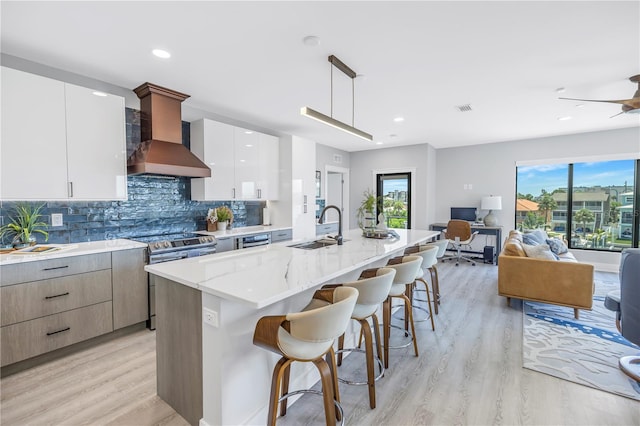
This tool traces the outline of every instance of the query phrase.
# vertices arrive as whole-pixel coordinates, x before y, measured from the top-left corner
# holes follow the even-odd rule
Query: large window
[[[383,204],[377,207],[378,211],[383,211],[386,219],[386,227],[393,228],[407,229],[411,228],[411,172],[406,173],[377,174],[377,195],[380,203]]]
[[[524,231],[537,228],[546,229],[549,234],[565,239],[572,248],[613,251],[619,251],[626,247],[638,247],[638,216],[639,206],[633,201],[638,199],[638,160],[616,160],[609,161],[527,166],[518,166],[517,171],[517,206],[523,205],[519,200],[528,200],[529,211],[525,213],[516,211],[517,228]]]

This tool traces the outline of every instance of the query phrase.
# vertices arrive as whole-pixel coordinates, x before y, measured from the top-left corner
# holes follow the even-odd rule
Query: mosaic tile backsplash
[[[29,204],[44,204],[42,221],[50,224],[50,214],[55,213],[63,213],[63,227],[49,227],[49,243],[73,243],[117,238],[144,239],[151,236],[183,234],[206,228],[205,219],[209,208],[228,205],[234,213],[234,227],[258,225],[262,223],[262,210],[266,203],[259,201],[231,201],[200,202],[191,200],[191,187],[189,178],[165,178],[153,176],[128,176],[128,201],[100,201],[96,202],[68,201],[50,201],[34,202]],[[130,155],[140,142],[140,111],[126,108],[126,128],[127,151]],[[6,224],[13,212],[16,202],[3,202],[0,208],[0,224]],[[183,144],[189,148],[190,129],[188,122],[183,122]],[[44,236],[37,234],[37,242],[44,242]],[[3,246],[11,241],[2,241]]]

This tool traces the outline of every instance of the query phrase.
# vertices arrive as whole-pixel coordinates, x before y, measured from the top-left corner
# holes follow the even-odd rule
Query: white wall
[[[430,218],[435,204],[434,186],[436,169],[435,165],[436,151],[428,144],[417,145],[353,152],[351,154],[350,214],[350,228],[357,228],[356,212],[362,201],[364,192],[368,189],[375,191],[373,171],[387,169],[415,169],[416,173],[415,180],[415,187],[411,189],[415,197],[412,229],[428,229],[429,224],[433,222]]]
[[[434,216],[430,222],[446,222],[449,218],[451,206],[479,206],[481,197],[490,194],[502,196],[503,210],[494,213],[506,231],[515,227],[516,161],[544,160],[558,158],[575,158],[600,156],[604,158],[608,155],[640,152],[640,128],[632,128],[507,142],[437,150],[437,163],[435,189],[437,202]],[[615,264],[615,271],[619,262],[619,254],[575,250],[578,259],[594,263],[598,269],[609,269]],[[472,189],[463,190],[465,184],[472,184]]]

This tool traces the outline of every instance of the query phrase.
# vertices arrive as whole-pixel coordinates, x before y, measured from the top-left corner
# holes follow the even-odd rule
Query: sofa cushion
[[[577,260],[573,254],[572,253],[567,251],[567,252],[557,255],[559,261],[566,262],[577,262]]]
[[[547,244],[531,245],[523,244],[523,248],[527,256],[528,257],[546,260],[558,260],[557,256],[552,252]]]
[[[508,256],[525,257],[527,256],[523,249],[521,241],[517,239],[513,238],[509,238],[505,243],[503,249],[503,253]]]
[[[549,238],[546,232],[540,229],[537,229],[523,234],[523,239],[524,243],[532,245],[536,245],[534,241],[538,244],[545,244],[547,239]]]
[[[546,240],[546,244],[549,245],[550,248],[552,252],[558,255],[569,252],[567,247],[563,241],[559,239],[554,237]]]

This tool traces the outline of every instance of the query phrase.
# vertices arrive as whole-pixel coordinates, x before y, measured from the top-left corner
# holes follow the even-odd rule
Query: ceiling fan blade
[[[627,105],[631,105],[635,100],[637,103],[637,99],[633,98],[634,99],[616,100],[599,100],[585,99],[567,98],[561,97],[558,99],[569,100],[583,101],[590,102],[596,102],[613,103]]]

